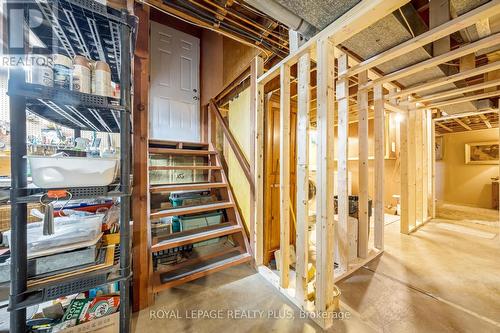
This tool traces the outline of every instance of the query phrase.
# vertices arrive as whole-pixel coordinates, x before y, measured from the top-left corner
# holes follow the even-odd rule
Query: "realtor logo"
[[[40,65],[40,62],[52,61],[53,48],[57,46],[57,40],[53,35],[52,24],[46,19],[56,20],[58,11],[56,7],[57,2],[49,0],[0,0],[3,19],[1,28],[2,36],[2,57],[0,66],[5,67]],[[48,12],[51,15],[44,15],[44,11]]]

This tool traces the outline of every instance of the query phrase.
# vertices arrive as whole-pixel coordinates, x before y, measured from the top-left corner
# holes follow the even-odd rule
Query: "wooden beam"
[[[280,204],[280,255],[281,259],[279,264],[280,282],[282,288],[288,288],[289,284],[290,230],[290,111],[290,66],[283,64],[280,70],[280,83],[281,87],[280,96]]]
[[[495,70],[500,69],[500,60],[492,63],[485,65],[469,70],[462,72],[449,76],[442,77],[437,79],[430,80],[416,85],[402,90],[398,92],[393,92],[387,95],[386,99],[396,98],[423,91],[435,88],[444,85],[452,83],[469,78],[475,76],[487,73]]]
[[[452,96],[462,95],[467,93],[480,90],[491,87],[495,87],[500,85],[500,79],[495,80],[483,82],[475,85],[468,86],[461,88],[456,88],[429,95],[425,95],[420,98],[414,99],[414,103],[415,102],[425,103],[434,100]]]
[[[318,88],[317,125],[317,168],[316,227],[316,311],[324,312],[330,310],[334,302],[333,292],[334,288],[334,203],[333,199],[334,177],[334,118],[335,114],[334,93],[334,60],[335,56],[333,44],[327,39],[320,39],[317,43]],[[330,317],[324,326],[329,326],[333,323]]]
[[[361,258],[366,258],[368,254],[369,217],[368,207],[368,192],[369,184],[368,159],[369,151],[368,128],[368,90],[358,90],[357,102],[358,106],[358,152],[359,156],[358,165],[359,188],[358,211],[358,256]],[[358,74],[358,84],[365,84],[368,80],[368,74],[366,70]]]
[[[253,59],[251,66],[251,108],[253,127],[251,141],[252,142],[251,157],[252,174],[254,181],[255,187],[251,209],[252,214],[250,232],[250,243],[253,250],[253,254],[257,265],[263,264],[263,222],[264,216],[263,209],[263,199],[264,195],[263,184],[263,169],[264,147],[264,138],[263,134],[264,128],[264,97],[263,86],[257,83],[257,78],[263,74],[263,59],[258,56]]]
[[[336,239],[339,262],[338,263],[341,270],[345,272],[348,268],[349,249],[347,244],[348,238],[347,228],[349,215],[348,180],[348,146],[349,124],[349,110],[348,87],[348,79],[337,80],[336,89],[336,96],[338,107],[338,120],[337,124],[338,140],[337,171],[338,179],[337,183],[338,203],[338,214],[336,231]],[[344,71],[348,68],[348,57],[345,53],[341,53],[338,59],[338,68],[339,72]]]
[[[322,39],[330,39],[335,45],[339,45],[357,33],[363,30],[400,7],[409,2],[409,0],[361,0],[358,4],[313,37],[300,47],[297,51],[292,53],[274,66],[261,77],[258,81],[264,84],[270,81],[279,74],[279,68],[284,64],[292,65],[296,63],[300,57],[305,53],[311,51],[315,48],[318,41]]]
[[[495,109],[487,109],[489,110],[476,111],[460,113],[443,116],[436,118],[432,119],[435,121],[440,121],[452,119],[465,117],[468,116],[473,116],[491,113],[497,112],[499,110]]]
[[[426,106],[418,108],[419,109],[435,108],[439,108],[443,106],[447,106],[457,104],[464,102],[478,100],[498,96],[500,95],[500,91],[491,91],[493,92],[482,93],[480,94],[470,95],[454,99],[447,100],[440,102],[431,103]]]
[[[377,249],[382,250],[384,249],[384,170],[385,154],[384,150],[385,124],[385,115],[383,89],[382,85],[376,85],[374,88],[374,132],[375,150],[374,155],[375,157],[374,172],[374,244]]]
[[[500,43],[500,33],[498,33],[458,48],[454,50],[429,59],[421,62],[396,71],[374,80],[367,84],[360,86],[360,89],[366,89],[371,88],[376,84],[381,84],[397,80],[399,79],[434,67],[445,62],[453,60],[482,49],[490,47]]]
[[[464,128],[470,131],[472,130],[472,128],[466,124],[461,120],[458,118],[456,118],[453,120]]]
[[[343,78],[343,76],[351,76],[379,65],[397,57],[403,55],[453,33],[461,30],[469,26],[474,24],[480,20],[489,17],[500,10],[500,0],[489,2],[454,19],[439,25],[428,31],[411,39],[381,53],[371,57],[350,68],[346,73],[341,74],[339,78]]]
[[[150,283],[150,274],[152,274],[151,237],[149,218],[150,205],[149,200],[148,140],[149,136],[149,74],[150,52],[149,19],[150,11],[148,6],[135,3],[134,8],[134,13],[139,19],[138,32],[134,56],[134,100],[132,116],[133,128],[133,152],[132,156],[133,172],[132,218],[134,222],[132,227],[133,237],[133,285],[133,310],[138,311],[151,305],[153,301],[152,287]]]
[[[308,264],[309,239],[308,235],[309,197],[309,135],[310,113],[310,55],[306,53],[299,59],[298,66],[298,92],[297,115],[297,124],[296,137],[297,155],[296,216],[296,297],[301,301],[307,302]]]
[[[484,122],[487,127],[488,128],[492,128],[492,126],[487,117],[483,114],[479,114],[479,116],[483,122]]]
[[[440,127],[449,132],[453,132],[453,130],[452,129],[448,127],[443,124],[442,124],[437,121],[436,120],[435,124]]]

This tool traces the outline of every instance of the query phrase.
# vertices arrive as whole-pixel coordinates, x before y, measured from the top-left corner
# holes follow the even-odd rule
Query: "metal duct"
[[[245,2],[262,12],[277,20],[287,26],[292,30],[295,30],[307,39],[308,39],[315,35],[317,31],[316,27],[312,25],[289,10],[273,0],[245,0]]]

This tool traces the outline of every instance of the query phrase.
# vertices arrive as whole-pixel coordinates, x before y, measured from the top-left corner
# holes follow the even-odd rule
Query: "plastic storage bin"
[[[54,248],[58,248],[69,245],[73,245],[94,240],[101,232],[103,218],[105,214],[89,216],[84,217],[80,216],[74,216],[54,218],[55,233],[51,235],[43,235],[43,222],[35,222],[27,225],[27,248],[29,257],[36,256],[38,252]],[[6,234],[8,240],[9,248],[11,245],[10,229]]]
[[[177,218],[179,222],[180,227],[180,231],[184,231],[189,230],[200,228],[208,226],[220,224],[222,221],[223,214],[220,210],[215,212],[194,215],[178,216]],[[201,242],[195,243],[193,247],[197,247],[216,243],[219,241],[219,237]]]
[[[198,205],[214,201],[214,198],[209,190],[203,191],[181,191],[171,192],[169,197],[170,203],[171,201],[173,208],[188,205]]]
[[[118,159],[112,158],[97,158],[75,157],[58,157],[36,156],[28,156],[33,183],[37,186],[43,188],[85,187],[90,186],[105,186],[111,184],[114,180],[117,174],[118,168]]]

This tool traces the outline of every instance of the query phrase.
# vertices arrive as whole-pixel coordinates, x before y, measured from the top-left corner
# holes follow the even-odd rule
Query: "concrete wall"
[[[499,175],[499,169],[498,165],[477,165],[465,164],[465,143],[488,141],[495,141],[499,139],[499,129],[486,129],[488,130],[469,131],[465,132],[444,134],[444,151],[443,160],[436,162],[436,200],[485,208],[491,208],[491,178]]]

